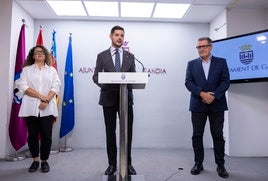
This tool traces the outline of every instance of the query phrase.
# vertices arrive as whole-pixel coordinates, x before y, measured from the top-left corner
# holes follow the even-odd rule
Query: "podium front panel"
[[[99,72],[98,75],[98,83],[103,84],[147,84],[148,82],[148,73],[126,72]]]

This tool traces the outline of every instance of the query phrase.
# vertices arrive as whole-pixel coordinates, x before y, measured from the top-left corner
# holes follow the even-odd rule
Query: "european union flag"
[[[75,118],[74,109],[74,94],[73,77],[72,50],[72,38],[70,34],[69,39],[69,43],[67,53],[65,68],[64,79],[64,92],[62,104],[61,126],[60,131],[60,138],[61,138],[68,134],[73,129],[74,125]]]

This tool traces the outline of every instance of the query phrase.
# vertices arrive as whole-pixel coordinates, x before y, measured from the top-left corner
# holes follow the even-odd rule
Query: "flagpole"
[[[73,151],[73,148],[71,147],[67,147],[67,138],[66,137],[68,136],[65,136],[64,139],[64,143],[63,147],[60,148],[59,152],[69,152]]]
[[[16,150],[14,154],[14,155],[9,156],[4,159],[7,161],[19,161],[23,160],[27,158],[26,155],[20,155],[22,154],[19,155]]]

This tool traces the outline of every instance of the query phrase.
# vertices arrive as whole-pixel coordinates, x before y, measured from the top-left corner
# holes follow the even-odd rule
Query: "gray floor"
[[[191,149],[133,149],[133,165],[139,175],[143,175],[146,181],[173,181],[218,181],[222,180],[235,181],[268,181],[268,157],[262,158],[252,158],[230,157],[226,156],[226,167],[229,172],[230,176],[228,179],[219,178],[215,170],[216,166],[214,162],[213,150],[207,149],[205,153],[204,170],[200,175],[195,176],[191,175],[189,171],[193,165],[193,154]],[[33,173],[29,173],[27,170],[33,159],[29,158],[24,160],[15,162],[0,160],[0,181],[32,181],[36,180],[41,181],[102,181],[103,173],[107,166],[106,151],[103,149],[75,149],[71,152],[62,152],[50,156],[49,163],[51,167],[51,171],[47,173],[43,173],[39,170]],[[184,170],[179,170],[180,167]]]

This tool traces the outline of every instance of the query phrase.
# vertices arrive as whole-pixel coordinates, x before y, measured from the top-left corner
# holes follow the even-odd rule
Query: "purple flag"
[[[27,141],[27,128],[26,123],[24,119],[18,116],[19,111],[22,99],[22,96],[19,95],[18,87],[14,86],[14,95],[12,105],[10,118],[9,127],[9,134],[11,143],[15,150],[18,151],[21,147],[25,145]],[[24,23],[21,27],[18,43],[17,50],[15,67],[14,84],[15,85],[16,81],[20,78],[20,72],[21,74],[23,64],[26,56],[25,55],[25,25]]]

